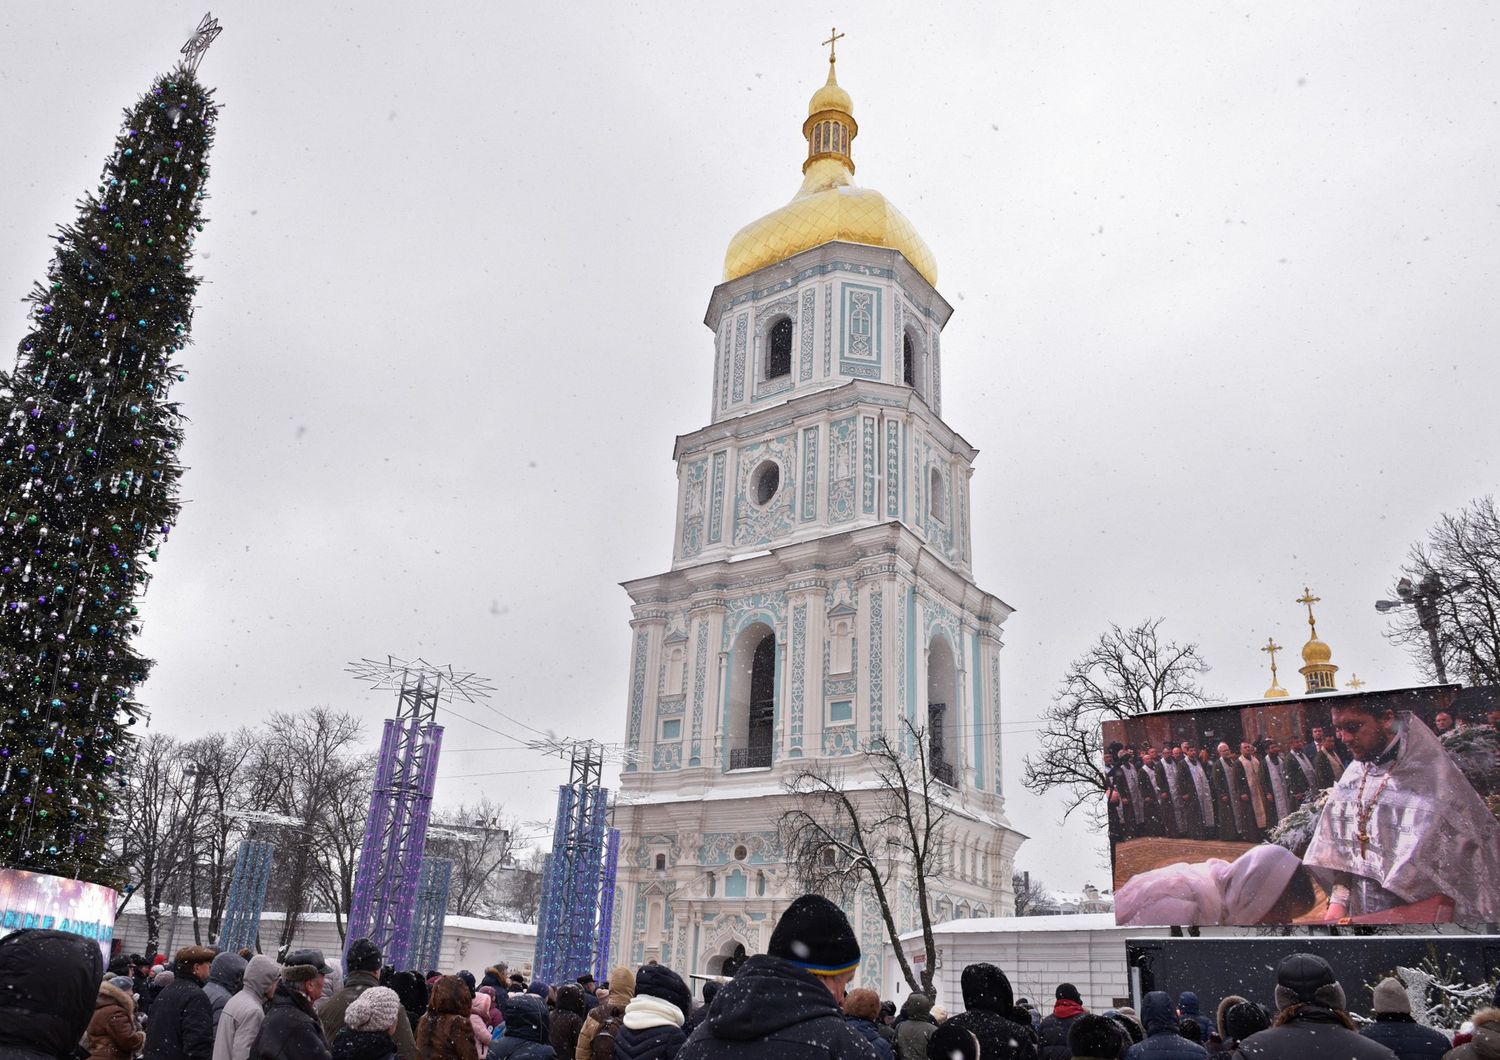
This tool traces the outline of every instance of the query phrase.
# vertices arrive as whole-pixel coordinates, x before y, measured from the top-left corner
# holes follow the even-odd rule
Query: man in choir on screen
[[[1500,921],[1500,825],[1432,732],[1418,717],[1365,697],[1332,706],[1333,727],[1355,758],[1330,791],[1304,858],[1305,865],[1330,889],[1328,919],[1359,918],[1375,922],[1430,922],[1447,919],[1466,924]]]

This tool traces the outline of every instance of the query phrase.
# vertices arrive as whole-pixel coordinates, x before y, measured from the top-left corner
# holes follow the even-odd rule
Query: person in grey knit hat
[[[1436,1029],[1418,1024],[1411,1014],[1411,1001],[1405,986],[1395,977],[1387,977],[1373,988],[1373,1022],[1362,1027],[1359,1034],[1390,1049],[1402,1060],[1439,1060],[1452,1047],[1448,1037]]]

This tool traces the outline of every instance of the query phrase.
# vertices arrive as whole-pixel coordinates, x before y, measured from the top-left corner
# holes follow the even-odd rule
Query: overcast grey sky
[[[974,567],[980,584],[1012,604],[1003,674],[1010,818],[1032,837],[1018,863],[1072,889],[1103,875],[1051,804],[1019,790],[1020,756],[1065,664],[1109,624],[1165,615],[1170,635],[1201,642],[1212,691],[1238,700],[1264,689],[1266,636],[1295,651],[1305,639],[1302,584],[1322,595],[1319,628],[1342,668],[1381,688],[1415,681],[1371,605],[1436,515],[1495,489],[1500,167],[1496,8],[1491,4],[766,4],[215,3],[225,30],[200,69],[222,104],[187,381],[174,392],[189,415],[183,513],[145,602],[143,648],[159,665],[142,692],[159,728],[186,736],[321,702],[357,711],[374,725],[393,705],[343,674],[346,660],[389,653],[449,661],[495,680],[494,708],[539,728],[618,741],[624,729],[628,606],[618,581],[664,570],[671,557],[674,437],[708,418],[712,344],[701,317],[736,228],[789,199],[799,183],[805,101],[824,77],[827,26],[844,29],[838,75],[856,102],[858,179],[896,202],[932,246],[954,316],[945,333],[945,418],[981,451],[973,483]],[[45,270],[51,232],[95,179],[125,107],[165,68],[203,11],[200,4],[11,1],[1,9],[0,330],[13,345],[26,327],[20,299]],[[558,767],[450,715],[438,798],[450,802],[482,787],[530,820],[550,816]],[[513,738],[531,734],[483,707],[462,713]]]

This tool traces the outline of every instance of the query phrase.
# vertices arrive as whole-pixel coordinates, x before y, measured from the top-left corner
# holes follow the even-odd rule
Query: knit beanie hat
[[[400,999],[394,990],[386,987],[379,986],[366,989],[348,1005],[344,1021],[351,1030],[386,1032],[398,1021],[401,1006]]]
[[[346,955],[346,967],[348,971],[377,971],[381,965],[382,953],[380,947],[368,938],[358,938],[351,943]]]
[[[1086,1013],[1077,1018],[1068,1032],[1068,1047],[1074,1057],[1114,1058],[1120,1054],[1122,1042],[1122,1031],[1118,1029],[1113,1021],[1103,1016]]]
[[[1055,989],[1055,1000],[1069,1000],[1081,1004],[1081,996],[1076,986],[1070,983],[1062,983]]]
[[[783,959],[816,975],[837,976],[853,971],[858,965],[861,955],[860,948],[847,917],[841,908],[822,896],[808,893],[796,899],[782,916],[773,932],[767,952],[771,956]]]
[[[1238,1042],[1270,1027],[1270,1020],[1262,1007],[1248,1000],[1231,1006],[1225,1014],[1225,1029],[1228,1037]]]
[[[1285,958],[1278,964],[1276,973],[1275,1002],[1280,1010],[1300,1003],[1309,1003],[1340,1011],[1346,1011],[1345,995],[1327,962],[1318,956],[1307,953],[1296,953]]]
[[[1393,977],[1387,977],[1373,988],[1373,1011],[1378,1014],[1390,1013],[1411,1015],[1411,1002],[1405,987],[1399,980]]]
[[[649,996],[664,1000],[674,1005],[686,1016],[692,1008],[691,993],[682,978],[674,971],[662,965],[652,964],[641,966],[636,975],[635,996]]]

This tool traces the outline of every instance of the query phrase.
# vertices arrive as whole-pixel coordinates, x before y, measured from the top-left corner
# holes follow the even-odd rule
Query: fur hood
[[[105,981],[101,983],[96,1002],[96,1009],[112,1004],[118,1005],[131,1015],[135,1012],[136,1004],[133,996]]]
[[[1228,995],[1220,1001],[1216,1011],[1215,1026],[1221,1038],[1228,1036],[1225,1025],[1225,1016],[1229,1008],[1236,1004],[1248,1001],[1244,997],[1237,995]]]

